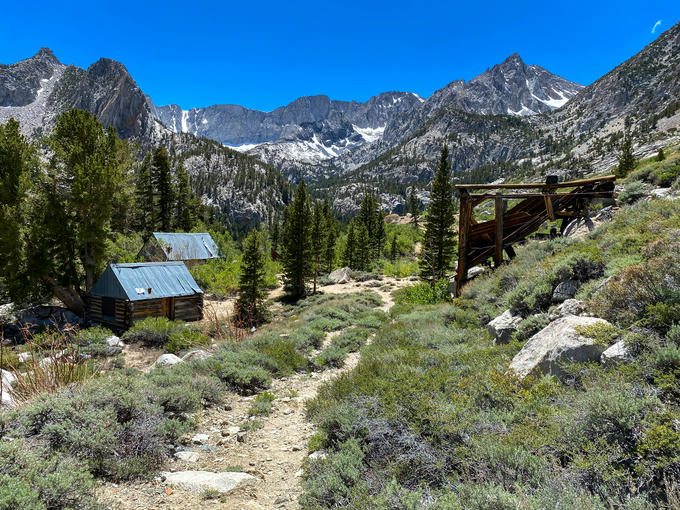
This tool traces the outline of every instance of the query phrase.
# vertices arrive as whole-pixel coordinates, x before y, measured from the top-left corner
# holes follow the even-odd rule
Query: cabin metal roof
[[[140,263],[109,264],[97,282],[91,290],[91,294],[105,296],[134,301],[191,295],[202,292],[183,262],[146,262]]]
[[[167,260],[176,260],[180,261],[201,260],[219,258],[219,249],[209,233],[178,233],[154,232],[153,236],[166,255]]]

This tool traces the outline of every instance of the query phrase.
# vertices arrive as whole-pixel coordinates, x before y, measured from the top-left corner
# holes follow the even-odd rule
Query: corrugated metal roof
[[[165,253],[168,260],[202,260],[215,258],[219,258],[219,249],[209,233],[176,233],[154,232],[153,236],[159,243]]]
[[[114,297],[121,299],[138,300],[155,299],[167,297],[191,295],[202,292],[183,262],[146,262],[142,263],[110,264],[92,289],[91,294]]]

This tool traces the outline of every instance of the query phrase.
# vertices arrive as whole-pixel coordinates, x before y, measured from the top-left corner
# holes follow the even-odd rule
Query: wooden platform
[[[570,181],[558,183],[556,176],[548,176],[545,183],[517,184],[460,184],[455,186],[460,194],[458,265],[456,277],[456,296],[460,295],[461,288],[467,280],[468,269],[490,258],[493,258],[494,268],[503,263],[503,251],[512,259],[514,255],[513,244],[522,241],[541,227],[544,222],[562,220],[561,227],[562,233],[570,221],[585,214],[588,201],[599,198],[613,198],[615,175],[605,177]],[[488,200],[494,200],[495,219],[478,223],[474,218],[473,209]],[[507,205],[509,200],[521,200],[508,210]]]

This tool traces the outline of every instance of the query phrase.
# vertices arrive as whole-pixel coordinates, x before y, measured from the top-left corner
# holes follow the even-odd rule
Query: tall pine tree
[[[444,145],[433,182],[430,196],[431,200],[428,206],[424,238],[420,260],[420,268],[421,278],[429,280],[433,286],[436,281],[447,276],[454,255],[455,245],[454,233],[452,227],[454,219],[454,208],[452,196],[452,186],[448,161],[448,146]]]
[[[412,224],[415,229],[419,229],[420,206],[419,201],[415,192],[415,186],[412,186],[410,191],[407,208],[411,215]]]
[[[282,258],[284,270],[284,291],[293,299],[298,299],[303,297],[307,294],[306,283],[307,278],[312,274],[312,257],[311,218],[309,202],[304,179],[302,179],[296,188],[293,201],[288,207],[283,230],[282,247]]]
[[[242,324],[249,326],[257,325],[265,320],[266,316],[265,300],[266,296],[265,285],[265,256],[261,249],[260,234],[256,231],[252,231],[246,238],[243,245],[243,254],[240,273],[238,294],[238,298],[235,304],[235,319]]]
[[[325,271],[329,273],[333,271],[335,260],[335,250],[338,233],[338,224],[332,214],[329,201],[325,198],[323,206],[323,211],[326,233],[323,257],[323,267]]]
[[[355,230],[355,225],[354,221],[351,221],[348,227],[345,248],[343,254],[342,261],[344,266],[352,268],[356,267],[356,253]]]
[[[324,253],[324,248],[326,244],[326,239],[327,233],[323,211],[323,207],[320,202],[316,202],[313,207],[312,224],[311,230],[313,266],[312,270],[313,274],[313,293],[316,293],[318,276],[321,270],[322,264],[322,257]]]
[[[144,239],[149,239],[155,227],[156,221],[156,213],[154,193],[154,186],[152,181],[151,168],[151,157],[147,154],[139,166],[136,173],[135,180],[135,190],[136,216],[135,227],[141,232]]]
[[[154,150],[152,162],[152,180],[156,197],[156,204],[158,212],[156,227],[165,232],[170,231],[172,226],[172,218],[174,206],[174,195],[172,173],[168,152],[164,147],[159,147]]]
[[[615,173],[618,178],[625,178],[631,171],[635,169],[636,163],[636,159],[633,154],[632,147],[632,139],[627,134],[623,141],[621,154],[618,159],[618,165]]]
[[[196,222],[197,199],[194,194],[191,188],[188,173],[181,162],[177,167],[175,178],[176,184],[175,188],[176,204],[175,224],[176,230],[187,232],[191,231]]]

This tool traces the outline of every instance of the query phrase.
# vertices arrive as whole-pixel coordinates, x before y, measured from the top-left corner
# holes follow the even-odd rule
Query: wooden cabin
[[[154,232],[137,255],[147,261],[182,261],[189,267],[207,261],[205,260],[220,258],[219,249],[209,233],[176,233]]]
[[[134,322],[149,317],[164,317],[189,321],[201,320],[203,316],[203,293],[183,262],[146,262],[142,263],[110,264],[86,297],[88,316],[91,320],[116,329],[126,329],[132,326]]]

